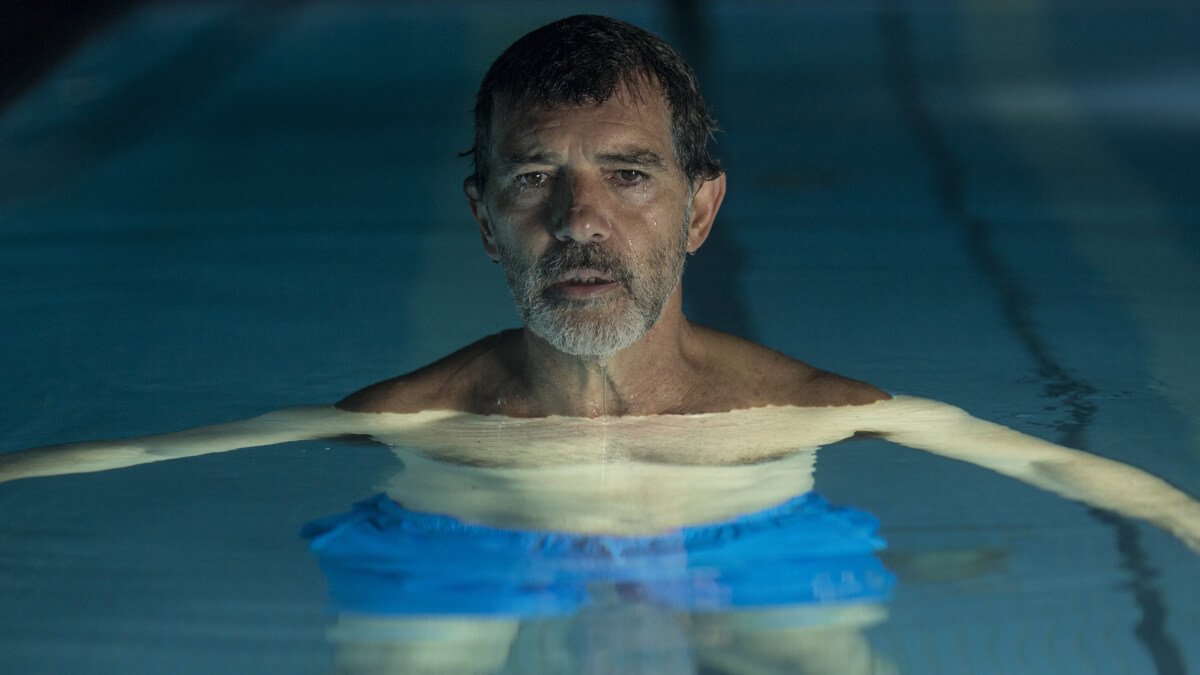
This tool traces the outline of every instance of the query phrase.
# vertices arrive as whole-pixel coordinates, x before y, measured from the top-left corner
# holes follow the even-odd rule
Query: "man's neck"
[[[520,335],[522,357],[518,367],[530,404],[543,414],[594,417],[609,415],[647,415],[673,411],[680,406],[693,370],[692,360],[688,357],[693,341],[693,329],[682,314],[678,291],[668,303],[660,319],[642,339],[608,358],[582,357],[563,353],[526,328]]]

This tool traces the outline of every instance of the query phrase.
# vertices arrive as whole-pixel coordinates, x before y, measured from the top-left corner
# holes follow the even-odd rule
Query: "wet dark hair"
[[[723,173],[719,162],[708,152],[708,142],[717,128],[702,98],[693,70],[672,47],[655,35],[633,25],[607,17],[591,15],[578,15],[552,22],[521,37],[493,62],[481,84],[475,99],[475,145],[469,152],[474,159],[474,172],[470,178],[482,193],[489,169],[487,156],[491,140],[491,123],[497,99],[502,97],[508,105],[550,108],[562,106],[602,105],[621,89],[638,96],[649,85],[657,85],[670,110],[672,140],[676,158],[689,182],[714,179]]]

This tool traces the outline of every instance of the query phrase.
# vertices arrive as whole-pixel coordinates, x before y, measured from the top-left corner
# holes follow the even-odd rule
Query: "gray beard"
[[[525,326],[561,352],[579,357],[602,359],[607,358],[637,342],[658,322],[668,301],[679,285],[685,264],[688,232],[686,226],[672,249],[655,251],[650,257],[644,275],[635,275],[622,260],[597,244],[562,244],[550,250],[539,260],[524,257],[499,247],[508,283]],[[612,276],[622,287],[624,294],[615,297],[610,294],[595,300],[568,300],[550,295],[550,285],[566,270],[580,267],[592,268]]]

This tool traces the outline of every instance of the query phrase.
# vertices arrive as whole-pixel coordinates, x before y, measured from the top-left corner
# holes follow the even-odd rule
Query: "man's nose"
[[[605,241],[611,233],[610,211],[606,206],[605,186],[601,184],[595,179],[584,176],[573,176],[562,189],[554,225],[554,235],[560,242],[597,243]]]

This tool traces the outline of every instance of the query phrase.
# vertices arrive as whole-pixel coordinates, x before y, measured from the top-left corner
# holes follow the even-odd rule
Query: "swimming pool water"
[[[693,16],[669,4],[607,4],[601,9],[659,32],[689,51],[724,130],[716,144],[729,172],[730,191],[714,234],[684,278],[688,317],[892,391],[944,400],[1027,433],[1139,466],[1200,496],[1200,312],[1197,98],[1200,62],[1193,45],[1200,14],[1176,3],[759,3],[712,3]],[[517,321],[499,271],[484,259],[461,193],[474,87],[492,57],[529,28],[594,4],[307,3],[267,9],[228,3],[148,3],[87,41],[0,116],[0,370],[8,382],[0,412],[1,449],[168,431],[334,399],[369,382],[406,371]],[[378,446],[307,441],[95,474],[0,484],[0,669],[4,672],[328,672],[335,660],[324,578],[296,530],[369,495],[397,460]],[[1106,521],[1088,509],[983,470],[875,440],[829,447],[818,462],[817,487],[831,502],[862,508],[881,519],[888,564],[899,579],[884,621],[866,631],[872,649],[907,673],[1182,673],[1200,670],[1197,556],[1167,535],[1142,524]],[[687,650],[666,630],[640,667],[666,673]],[[661,617],[600,614],[583,623],[597,641],[611,625],[662,626]],[[511,672],[554,672],[561,662],[513,659]]]

